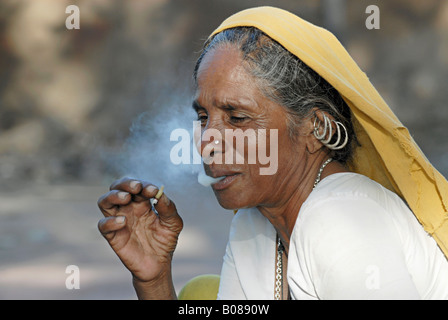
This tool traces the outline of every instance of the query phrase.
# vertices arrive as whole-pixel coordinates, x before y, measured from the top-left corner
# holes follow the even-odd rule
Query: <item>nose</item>
[[[225,129],[225,125],[221,119],[217,117],[214,117],[210,114],[206,125],[202,127],[200,122],[197,122],[194,129],[194,137],[196,148],[205,164],[209,164],[213,162],[223,164],[222,159],[225,149],[224,137]]]
[[[200,149],[201,156],[205,164],[217,163],[222,164],[222,158],[225,149],[223,135],[221,131],[217,129],[211,128],[207,128],[202,131],[201,136]]]

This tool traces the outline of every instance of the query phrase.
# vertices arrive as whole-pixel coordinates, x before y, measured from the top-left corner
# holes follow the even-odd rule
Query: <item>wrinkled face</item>
[[[305,166],[300,161],[305,157],[306,139],[291,139],[288,130],[287,112],[282,106],[267,98],[256,85],[255,80],[245,69],[238,50],[230,46],[225,46],[209,51],[202,61],[198,71],[197,90],[193,106],[201,123],[201,132],[200,151],[204,161],[205,171],[210,177],[226,177],[211,186],[221,206],[230,209],[274,205],[276,201],[280,201],[281,194],[287,192],[292,178],[303,171]]]

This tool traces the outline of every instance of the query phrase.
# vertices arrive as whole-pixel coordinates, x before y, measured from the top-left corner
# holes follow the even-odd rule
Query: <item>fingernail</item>
[[[121,191],[122,192],[118,192],[118,194],[117,194],[120,199],[125,199],[128,194],[129,193],[125,192]]]
[[[147,192],[150,192],[151,193],[157,190],[158,189],[154,186],[150,185],[151,186],[146,187]]]
[[[138,181],[133,181],[131,183],[130,181],[130,186],[133,190],[134,189],[141,183]]]
[[[120,224],[124,223],[125,219],[125,216],[119,216],[115,218],[115,222],[118,224]]]

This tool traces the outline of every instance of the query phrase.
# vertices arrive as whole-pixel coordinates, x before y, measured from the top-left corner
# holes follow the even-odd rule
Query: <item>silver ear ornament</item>
[[[348,133],[346,128],[342,123],[337,121],[333,121],[335,124],[337,128],[337,141],[333,144],[323,144],[328,148],[332,150],[339,150],[343,148],[347,145],[348,141]],[[340,127],[342,127],[344,131],[345,135],[345,138],[342,144],[339,145],[341,138],[341,132]]]
[[[343,148],[347,145],[348,141],[348,133],[346,128],[341,122],[337,121],[331,120],[324,114],[323,115],[324,120],[323,123],[324,127],[323,128],[323,132],[319,134],[319,130],[322,123],[316,116],[314,122],[314,136],[324,145],[328,148],[332,150],[339,150]],[[329,144],[333,136],[332,121],[335,125],[337,130],[336,129],[337,138],[335,143]],[[342,127],[345,136],[344,141],[340,144],[342,136],[341,127]],[[328,130],[328,136],[326,135]]]
[[[324,139],[327,134],[327,129],[330,124],[330,129],[331,131],[331,126],[329,120],[329,118],[323,114],[324,120],[324,126],[322,134],[319,134],[320,124],[322,123],[318,118],[316,115],[314,122],[314,135],[316,138],[317,139],[321,141]],[[318,121],[318,123],[316,126],[316,121]],[[331,132],[330,135],[331,137]]]

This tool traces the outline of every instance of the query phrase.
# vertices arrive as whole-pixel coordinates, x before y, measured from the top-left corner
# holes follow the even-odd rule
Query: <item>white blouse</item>
[[[448,262],[432,237],[427,234],[406,205],[398,196],[366,177],[355,173],[337,173],[323,179],[313,191],[301,207],[290,241],[287,271],[287,278],[292,299],[448,299]],[[266,218],[255,208],[238,211],[233,219],[223,264],[218,299],[274,299],[276,231]]]

